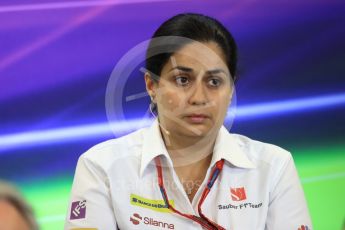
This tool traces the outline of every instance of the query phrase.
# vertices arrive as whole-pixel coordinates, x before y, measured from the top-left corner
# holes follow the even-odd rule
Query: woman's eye
[[[184,86],[188,84],[189,82],[188,78],[184,76],[179,76],[175,78],[176,83],[179,85]]]
[[[221,80],[220,80],[216,78],[213,78],[209,80],[209,84],[213,87],[216,87],[220,85],[221,84]]]

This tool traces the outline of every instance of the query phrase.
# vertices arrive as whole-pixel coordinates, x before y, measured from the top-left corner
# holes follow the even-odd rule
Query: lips
[[[189,114],[185,116],[187,120],[191,123],[197,124],[204,123],[207,118],[208,118],[210,117],[204,114]]]
[[[208,116],[204,114],[190,114],[186,115],[186,117],[190,117],[201,118],[208,118]]]
[[[203,113],[190,113],[192,114],[187,114],[184,116],[189,117],[199,117],[208,118],[209,116]]]

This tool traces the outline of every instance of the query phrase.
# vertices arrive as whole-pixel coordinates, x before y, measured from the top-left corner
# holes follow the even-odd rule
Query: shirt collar
[[[216,140],[213,152],[213,156],[211,161],[211,165],[213,165],[218,161],[222,159],[226,160],[227,161],[231,164],[237,167],[244,168],[255,168],[255,166],[253,162],[249,159],[247,155],[243,149],[243,143],[234,135],[229,133],[229,131],[223,126],[222,126],[219,131]]]
[[[144,171],[150,163],[155,164],[154,162],[154,158],[160,155],[163,155],[166,159],[169,166],[169,167],[173,167],[173,164],[165,146],[165,144],[159,128],[158,119],[156,118],[152,124],[144,134],[143,145],[141,160],[140,171],[140,176],[142,176],[144,172]]]
[[[255,165],[252,163],[243,150],[242,143],[238,141],[234,135],[230,134],[226,128],[222,126],[219,131],[216,140],[211,161],[211,165],[214,165],[219,159],[224,159],[234,166],[242,168],[255,168]],[[154,158],[160,155],[163,155],[167,162],[169,167],[173,167],[173,163],[165,146],[160,130],[157,117],[153,123],[148,129],[144,135],[140,169],[140,176],[142,176],[145,170],[150,163],[154,164]]]

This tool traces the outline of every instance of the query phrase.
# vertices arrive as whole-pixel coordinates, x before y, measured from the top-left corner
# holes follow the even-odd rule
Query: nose
[[[191,94],[189,98],[189,103],[192,105],[202,105],[206,104],[208,99],[207,98],[206,92],[203,85],[201,81],[198,81],[191,90]]]

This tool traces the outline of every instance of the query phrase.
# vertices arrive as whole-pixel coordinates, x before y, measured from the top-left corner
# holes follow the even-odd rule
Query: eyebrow
[[[193,69],[188,67],[182,66],[176,66],[172,68],[169,71],[169,72],[175,69],[176,69],[186,72],[193,72]],[[227,74],[223,69],[219,68],[215,69],[206,71],[207,74],[211,74],[224,73],[226,76]]]

